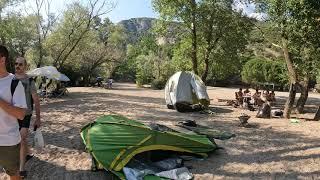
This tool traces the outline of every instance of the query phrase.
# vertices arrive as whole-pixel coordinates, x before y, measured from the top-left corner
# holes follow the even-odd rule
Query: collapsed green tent
[[[114,172],[121,171],[126,164],[136,155],[148,151],[159,150],[181,152],[189,153],[206,157],[208,152],[215,150],[218,147],[205,136],[201,135],[193,135],[176,132],[161,131],[153,130],[148,126],[136,121],[128,119],[126,117],[114,115],[109,115],[98,118],[98,119],[82,128],[81,132],[81,136],[88,151],[99,165],[105,169]]]

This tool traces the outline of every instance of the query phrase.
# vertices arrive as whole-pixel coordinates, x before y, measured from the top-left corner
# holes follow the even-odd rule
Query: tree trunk
[[[42,64],[43,56],[43,51],[41,39],[40,38],[38,44],[39,42],[39,60],[37,66],[37,68],[40,68]]]
[[[319,106],[314,118],[314,120],[315,120],[319,121],[320,119],[320,106]]]
[[[298,113],[302,114],[304,111],[304,107],[308,98],[308,94],[309,90],[308,87],[309,81],[309,77],[305,77],[303,81],[300,86],[301,90],[301,94],[298,100],[296,105],[297,111]]]
[[[293,107],[296,95],[296,85],[294,84],[292,84],[290,85],[289,96],[286,102],[284,112],[284,117],[288,119],[289,119],[291,114],[292,108]]]
[[[217,37],[214,41],[213,43],[212,40],[212,31],[211,29],[209,36],[208,34],[207,40],[206,40],[208,45],[207,46],[205,53],[205,60],[204,58],[205,65],[205,69],[203,73],[201,79],[202,77],[203,82],[207,83],[206,82],[206,81],[208,74],[210,64],[209,63],[209,59],[212,51],[216,46],[217,43],[219,39],[219,37]]]
[[[192,53],[191,51],[192,64],[194,73],[198,75],[198,70],[197,53],[197,39],[196,22],[196,2],[195,0],[191,0],[192,12],[192,23],[191,27],[192,31]]]
[[[291,113],[294,103],[296,95],[296,87],[297,77],[296,72],[293,65],[293,62],[290,55],[288,47],[288,43],[287,39],[283,38],[282,39],[282,47],[286,63],[287,66],[290,83],[289,97],[285,105],[284,113],[284,117],[288,119],[290,118]]]
[[[205,63],[205,68],[201,78],[204,83],[206,83],[207,75],[208,77],[209,65],[209,57],[208,53],[206,53],[204,61]]]

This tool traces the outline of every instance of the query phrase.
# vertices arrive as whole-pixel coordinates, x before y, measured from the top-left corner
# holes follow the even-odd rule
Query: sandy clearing
[[[196,175],[194,179],[313,179],[320,179],[320,145],[319,138],[320,122],[302,121],[298,124],[292,124],[286,119],[260,119],[252,118],[248,121],[254,126],[250,128],[242,128],[238,126],[237,116],[241,113],[246,113],[253,116],[257,113],[229,107],[217,101],[217,99],[233,99],[236,88],[223,88],[209,87],[208,92],[212,102],[212,106],[216,112],[215,116],[196,113],[190,113],[182,114],[166,108],[163,96],[163,91],[136,88],[134,84],[115,84],[115,89],[109,90],[98,88],[69,88],[70,95],[61,99],[51,99],[43,103],[42,108],[43,126],[42,128],[47,145],[43,152],[36,154],[36,158],[27,163],[27,168],[30,180],[37,180],[52,179],[79,180],[107,179],[111,177],[100,171],[95,173],[90,171],[91,161],[82,144],[79,134],[80,128],[100,115],[113,113],[120,114],[146,122],[154,122],[166,124],[171,126],[178,121],[188,119],[195,120],[199,123],[235,133],[236,137],[227,141],[216,141],[218,145],[224,148],[215,152],[206,160],[192,162],[192,172]],[[316,105],[320,105],[320,95],[311,93],[308,103],[308,112],[303,117],[312,118]],[[283,103],[287,93],[277,92],[278,104]],[[6,179],[4,174],[0,174],[0,179]]]

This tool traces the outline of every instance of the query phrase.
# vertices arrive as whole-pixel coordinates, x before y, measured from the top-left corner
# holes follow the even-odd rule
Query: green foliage
[[[243,70],[241,74],[242,76],[242,80],[247,83],[256,85],[262,83],[274,83],[274,84],[283,86],[287,84],[288,82],[287,72],[285,63],[280,61],[274,61],[263,59],[251,59],[244,65]]]
[[[160,90],[165,88],[166,82],[166,80],[162,79],[156,79],[152,81],[151,84],[151,88],[156,90]]]
[[[173,50],[173,55],[172,62],[174,67],[176,71],[190,71],[192,70],[191,55],[190,56],[191,48],[191,39],[187,38],[188,39],[182,39],[176,46]]]
[[[319,67],[319,63],[320,43],[319,45],[320,37],[319,30],[320,26],[319,19],[319,14],[320,4],[318,1],[310,0],[299,1],[293,0],[282,1],[268,0],[256,0],[257,7],[263,7],[260,9],[268,14],[269,20],[272,24],[271,25],[274,36],[278,36],[278,39],[272,39],[272,42],[282,46],[282,40],[286,40],[289,52],[291,55],[292,59],[296,72],[298,80],[302,80],[304,76],[312,77]]]
[[[67,10],[63,12],[61,17],[51,26],[46,37],[42,42],[38,42],[38,34],[42,35],[38,21],[45,25],[44,17],[40,17],[35,14],[26,16],[10,12],[0,18],[0,43],[8,46],[13,58],[19,55],[26,56],[33,68],[39,64],[40,54],[40,49],[43,56],[42,65],[55,65],[75,81],[83,80],[88,82],[96,76],[112,76],[116,79],[134,81],[141,85],[151,83],[153,87],[160,88],[169,77],[177,71],[188,71],[193,70],[192,43],[197,42],[197,69],[202,74],[208,69],[207,80],[224,80],[242,73],[244,80],[251,83],[272,82],[279,84],[287,84],[286,68],[283,63],[277,60],[283,58],[281,49],[283,37],[287,40],[290,54],[300,81],[305,76],[316,77],[320,64],[320,43],[319,2],[310,0],[300,1],[256,0],[257,6],[268,14],[269,21],[265,22],[252,21],[239,12],[235,12],[232,8],[233,0],[195,0],[152,0],[154,8],[160,15],[160,20],[153,21],[157,24],[152,31],[141,33],[133,44],[128,44],[130,37],[122,26],[113,24],[109,19],[101,19],[97,13],[97,8],[90,14],[91,7],[76,2],[68,5]],[[0,14],[8,6],[19,2],[22,0],[3,0],[0,4]],[[192,31],[195,26],[197,37],[195,40]],[[257,27],[251,32],[253,27],[251,22],[257,23]],[[159,43],[159,38],[162,38],[164,43]],[[253,58],[248,62],[248,57]],[[192,17],[196,18],[194,23]],[[278,45],[273,47],[272,43]]]
[[[10,55],[10,62],[14,62],[11,60],[15,58],[18,56],[24,56],[31,46],[35,44],[36,33],[35,35],[36,30],[36,26],[32,25],[35,23],[35,17],[31,15],[29,16],[23,16],[19,14],[13,13],[9,13],[8,16],[1,17],[0,20],[1,27],[0,28],[0,43],[4,45],[9,49]],[[8,67],[10,72],[13,72],[13,68],[14,68],[12,63],[10,64],[9,62]],[[5,3],[9,1],[4,2]]]
[[[316,75],[316,80],[319,85],[320,83],[320,72],[319,70],[317,77]]]
[[[178,27],[179,31],[178,41],[173,53],[173,63],[177,70],[192,70],[202,75],[203,80],[206,80],[208,75],[211,78],[217,75],[213,75],[212,70],[217,70],[214,74],[223,74],[225,71],[218,68],[227,65],[239,64],[240,58],[245,50],[248,43],[250,32],[252,28],[252,23],[243,14],[236,12],[232,9],[233,0],[204,0],[198,1],[182,0],[178,1],[158,0],[153,0],[153,4],[156,11],[160,14],[161,20],[158,24],[157,31],[164,35],[168,30],[168,21],[173,20],[179,21]],[[232,74],[239,73],[239,68],[234,68],[224,75],[222,76],[226,77]],[[197,56],[196,61],[193,57],[194,53],[193,49],[195,45],[197,46],[196,51]],[[193,26],[195,29],[197,38],[194,40]],[[194,16],[196,21],[191,21]],[[195,62],[197,69],[195,69]]]
[[[137,71],[136,78],[136,82],[138,86],[140,86],[146,84],[150,84],[153,79],[154,79],[153,74],[153,61],[154,56],[139,55],[136,60],[137,60],[136,65]]]

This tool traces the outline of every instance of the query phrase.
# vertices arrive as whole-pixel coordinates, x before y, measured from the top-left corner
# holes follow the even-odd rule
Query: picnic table
[[[250,95],[244,95],[243,98],[243,102],[249,102],[252,96]]]

